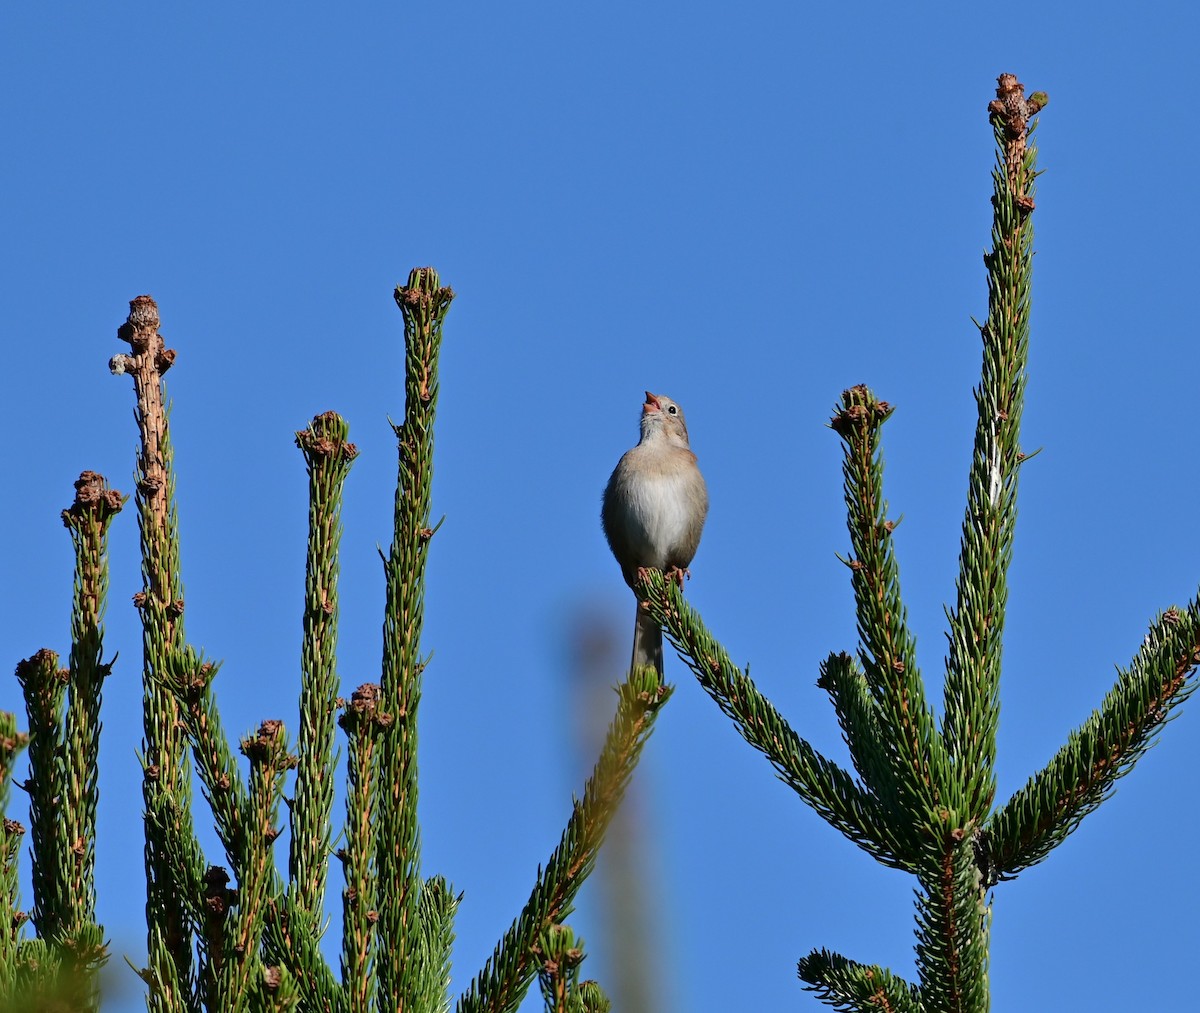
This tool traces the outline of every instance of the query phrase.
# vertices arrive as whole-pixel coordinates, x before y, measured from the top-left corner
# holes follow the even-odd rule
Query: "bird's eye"
[[[673,415],[677,414],[678,410],[676,405],[673,404],[668,406],[668,413]]]

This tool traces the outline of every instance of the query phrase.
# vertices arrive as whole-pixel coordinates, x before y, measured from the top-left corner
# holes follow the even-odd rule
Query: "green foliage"
[[[131,348],[109,365],[134,381],[140,439],[136,495],[144,586],[134,598],[142,619],[147,965],[139,970],[150,1011],[245,1013],[282,1011],[434,1013],[451,1009],[450,962],[459,897],[443,877],[422,875],[417,818],[417,715],[427,658],[422,653],[425,564],[429,545],[434,423],[442,326],[454,294],[424,267],[395,291],[405,326],[405,412],[399,425],[394,537],[384,560],[386,586],[381,683],[366,683],[343,701],[336,669],[341,494],[357,451],[342,417],[327,411],[295,435],[309,476],[309,519],[299,695],[300,726],[293,753],[281,721],[268,719],[232,748],[213,689],[219,666],[186,639],[173,462],[163,376],[176,359],[160,337],[158,308],[148,295],[136,298],[118,334]],[[107,590],[106,531],[124,499],[87,471],[64,518],[77,550],[70,665],[61,670],[56,653],[43,649],[18,666],[31,734],[19,734],[13,715],[0,715],[0,800],[7,806],[13,761],[28,742],[34,889],[31,919],[21,911],[16,862],[26,829],[6,818],[0,843],[0,882],[11,928],[0,935],[0,1010],[95,1010],[99,1001],[97,972],[107,958],[102,927],[95,923],[94,857],[100,690],[110,666],[103,662],[101,621]],[[633,674],[618,688],[618,710],[598,763],[526,905],[459,1006],[475,1010],[512,1010],[543,967],[535,958],[535,942],[568,915],[668,691],[652,670]],[[340,974],[330,967],[322,950],[330,861],[342,863]],[[210,862],[195,835],[191,781],[196,777],[223,850],[223,865]],[[332,824],[338,724],[346,736],[346,820],[339,834]],[[582,1013],[609,1008],[598,986],[570,978],[565,1009]],[[291,833],[286,860],[274,853],[286,800]],[[294,769],[294,791],[284,800],[285,780]]]
[[[798,966],[799,977],[806,982],[816,982],[810,989],[835,1009],[845,1011],[876,1010],[891,1013],[919,1013],[922,1009],[919,990],[881,967],[863,965],[838,954],[818,949],[800,960]]]
[[[857,777],[816,753],[735,665],[672,583],[655,571],[645,572],[637,589],[710,696],[799,796],[827,821],[882,863],[917,876],[916,983],[823,949],[799,961],[799,976],[816,995],[835,1009],[979,1013],[989,1009],[988,962],[991,887],[1043,859],[1103,801],[1116,779],[1129,771],[1178,705],[1194,690],[1200,660],[1200,600],[1164,611],[1101,705],[1046,766],[1006,803],[994,808],[996,736],[1008,568],[1012,555],[1019,470],[1026,459],[1019,442],[1028,361],[1035,167],[1032,119],[1048,100],[1042,92],[1027,98],[1017,78],[1003,74],[990,113],[999,154],[994,181],[992,249],[986,256],[989,312],[979,329],[983,345],[982,376],[975,393],[978,413],[954,607],[947,612],[950,628],[941,723],[927,699],[905,610],[883,482],[881,430],[893,409],[861,384],[844,392],[830,425],[844,442],[844,488],[852,553],[848,558],[860,637],[857,655],[830,653],[817,682],[830,696]]]
[[[135,599],[142,622],[147,965],[139,970],[149,1011],[431,1013],[455,1006],[448,982],[460,895],[440,876],[422,872],[418,818],[417,718],[428,655],[423,653],[424,585],[431,525],[433,444],[443,323],[455,294],[424,267],[394,293],[404,321],[405,375],[392,541],[383,559],[386,586],[380,678],[342,699],[336,665],[341,497],[356,451],[343,418],[327,411],[295,435],[309,474],[309,517],[299,689],[299,728],[293,751],[281,722],[269,718],[232,748],[213,691],[219,666],[186,639],[175,483],[164,376],[176,359],[159,334],[159,309],[148,295],[135,298],[118,336],[131,347],[109,365],[133,378],[140,443],[135,476],[143,584]],[[927,694],[907,618],[883,478],[882,429],[893,409],[862,384],[844,391],[830,425],[841,439],[858,649],[829,653],[818,674],[844,736],[853,773],[813,749],[731,660],[671,579],[643,570],[637,590],[707,692],[782,780],[831,825],[883,864],[916,876],[916,983],[821,948],[798,961],[799,978],[823,1001],[839,1010],[906,1013],[982,1013],[989,1008],[988,963],[992,887],[1047,857],[1105,798],[1195,687],[1200,660],[1200,599],[1162,612],[1104,700],[1045,767],[997,807],[995,762],[1003,636],[1022,452],[1019,441],[1028,363],[1035,166],[1033,119],[1048,100],[1005,74],[989,109],[999,155],[994,175],[993,222],[977,413],[940,722]],[[96,915],[95,872],[98,748],[105,663],[102,622],[108,586],[106,531],[125,500],[93,472],[83,472],[64,518],[76,552],[69,661],[44,648],[17,666],[30,733],[21,734],[14,715],[0,714],[0,886],[8,920],[0,938],[0,1010],[95,1010],[108,949]],[[564,925],[670,689],[652,667],[629,672],[596,765],[526,903],[457,1004],[458,1013],[514,1013],[536,978],[548,1013],[606,1013],[612,1006],[598,983],[580,980],[584,944]],[[336,974],[323,951],[330,861],[342,864],[340,963]],[[208,860],[194,832],[192,777],[199,782],[223,851],[224,866]],[[29,747],[29,830],[7,815],[14,762]],[[338,725],[346,737],[347,812],[339,834],[332,825]],[[28,914],[22,909],[16,865],[26,840],[32,849],[33,893]],[[291,833],[286,857],[275,853],[285,800]]]
[[[348,441],[349,425],[336,413],[328,412],[314,418],[307,429],[296,433],[296,444],[304,455],[309,479],[309,532],[307,549],[301,667],[300,728],[297,746],[297,773],[293,800],[289,862],[290,888],[313,919],[319,921],[323,915],[326,865],[331,852],[334,779],[328,775],[331,763],[336,764],[334,743],[340,685],[336,673],[338,554],[341,530],[340,512],[342,491],[358,449]]]
[[[0,796],[6,811],[13,758],[28,741],[30,752],[30,775],[24,786],[29,795],[33,866],[33,903],[30,917],[39,938],[23,940],[21,930],[27,917],[19,908],[17,858],[25,828],[11,819],[4,819],[2,882],[10,920],[0,953],[0,994],[15,1006],[92,1010],[98,1006],[97,974],[108,958],[103,928],[95,923],[96,899],[94,878],[97,795],[96,780],[102,682],[112,666],[103,662],[102,619],[107,590],[107,530],[125,500],[95,472],[84,472],[76,482],[74,503],[61,514],[76,550],[69,667],[60,669],[58,654],[45,648],[17,665],[16,676],[24,692],[30,731],[28,738],[17,733],[13,715],[0,716]]]
[[[1197,683],[1193,677],[1200,662],[1200,597],[1183,609],[1172,607],[1157,618],[1129,667],[1118,671],[1118,679],[1101,704],[1041,771],[1036,774],[995,813],[988,826],[986,842],[990,881],[1014,878],[1020,871],[1042,860],[1109,795],[1117,779],[1130,771],[1164,726],[1171,713],[1195,690]]]
[[[612,1004],[595,981],[579,982],[580,968],[584,959],[584,940],[576,937],[571,929],[564,925],[555,925],[541,933],[533,951],[541,963],[539,982],[543,996],[545,1013],[608,1013]]]

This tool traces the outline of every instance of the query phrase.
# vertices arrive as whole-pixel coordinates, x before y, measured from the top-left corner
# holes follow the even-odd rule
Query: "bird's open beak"
[[[661,411],[661,404],[657,396],[648,391],[645,392],[646,399],[643,408],[643,413],[647,414]]]

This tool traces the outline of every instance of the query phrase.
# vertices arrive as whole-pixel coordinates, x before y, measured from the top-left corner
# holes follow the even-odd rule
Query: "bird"
[[[642,410],[639,443],[621,457],[608,482],[602,498],[601,522],[606,539],[628,585],[634,589],[641,568],[656,568],[681,582],[698,548],[708,509],[708,491],[690,444],[682,408],[671,398],[646,391]],[[661,676],[663,669],[662,630],[640,601],[636,613],[631,667],[653,666]]]

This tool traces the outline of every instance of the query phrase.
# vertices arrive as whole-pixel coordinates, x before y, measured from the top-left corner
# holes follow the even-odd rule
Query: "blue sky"
[[[713,505],[687,593],[731,653],[814,746],[844,758],[831,707],[814,685],[821,657],[855,645],[836,437],[824,426],[841,389],[864,381],[898,408],[884,435],[888,486],[910,616],[935,696],[943,655],[943,602],[952,597],[980,352],[970,317],[984,315],[992,141],[984,110],[1002,70],[1051,95],[1041,126],[1032,350],[1023,442],[1045,451],[1023,471],[1002,693],[1000,795],[1021,786],[1098,702],[1160,608],[1193,597],[1200,579],[1196,458],[1195,45],[1200,17],[1189,5],[1047,4],[1006,10],[965,5],[835,5],[505,4],[395,5],[9,5],[0,18],[5,350],[1,397],[16,426],[5,444],[0,639],[9,666],[43,646],[67,650],[71,551],[58,516],[81,469],[96,469],[129,493],[135,444],[130,383],[106,372],[130,297],[152,293],[179,361],[171,374],[189,639],[225,661],[217,691],[231,735],[278,716],[294,730],[306,514],[304,469],[291,434],[320,410],[344,413],[360,449],[345,500],[340,671],[347,691],[377,673],[383,583],[375,545],[388,542],[396,456],[385,416],[401,413],[401,321],[390,294],[412,266],[433,264],[456,290],[443,353],[433,513],[447,518],[430,551],[421,750],[424,863],[464,891],[453,974],[461,992],[523,903],[592,760],[578,729],[609,716],[612,695],[578,690],[571,632],[590,624],[613,632],[607,685],[624,665],[634,607],[598,527],[599,494],[620,453],[634,442],[642,390],[665,392],[684,405]],[[740,738],[675,657],[667,673],[678,684],[634,780],[635,835],[666,1013],[826,1008],[799,988],[794,962],[817,946],[912,974],[912,879],[877,866],[803,807]],[[1114,797],[1047,861],[996,893],[991,973],[995,1009],[1173,1009],[1195,1000],[1184,964],[1196,955],[1197,718],[1186,709]],[[121,654],[105,696],[98,897],[125,990],[107,1009],[140,1009],[137,982],[119,958],[143,959],[140,803],[135,752],[140,737],[137,530],[132,510],[114,525],[107,647]],[[586,972],[605,981],[612,964],[596,879],[572,921],[591,949]],[[0,707],[20,710],[19,687],[0,679]]]

